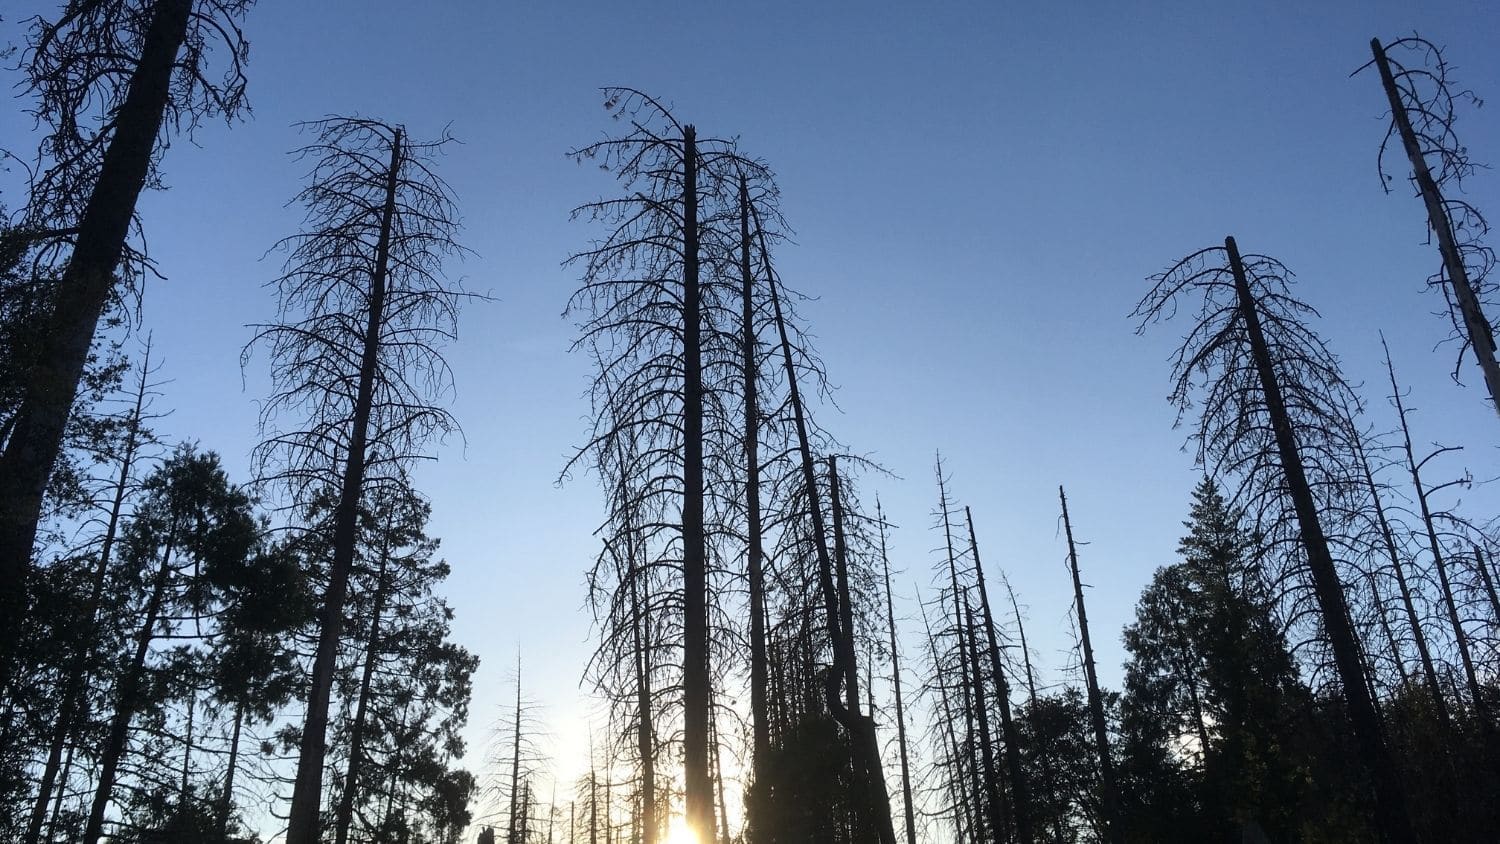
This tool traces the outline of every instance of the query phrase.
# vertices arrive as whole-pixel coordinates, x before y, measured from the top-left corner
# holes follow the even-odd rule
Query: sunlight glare
[[[681,816],[675,816],[670,820],[664,844],[700,844],[698,835],[687,825],[685,817]]]

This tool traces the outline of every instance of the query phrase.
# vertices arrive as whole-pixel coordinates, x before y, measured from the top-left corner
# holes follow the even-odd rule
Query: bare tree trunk
[[[758,446],[759,419],[753,289],[749,203],[747,180],[742,174],[739,184],[740,218],[740,266],[742,281],[741,342],[744,396],[744,448],[746,472],[747,567],[750,623],[750,684],[754,760],[760,760],[770,747],[767,711],[767,678],[762,534]]]
[[[1115,844],[1123,842],[1123,832],[1120,827],[1119,798],[1109,746],[1107,725],[1100,688],[1098,683],[1075,544],[1064,489],[1060,486],[1059,491],[1075,597],[1088,698],[1097,754],[1100,764],[1106,837]]]
[[[179,800],[181,804],[185,804],[188,796],[191,759],[193,748],[193,732],[196,703],[196,689],[190,689],[189,693],[184,747],[179,794]]]
[[[1458,612],[1445,554],[1440,541],[1429,501],[1430,492],[1421,476],[1421,467],[1432,457],[1451,449],[1440,449],[1419,462],[1416,457],[1407,420],[1407,414],[1391,360],[1387,350],[1386,365],[1392,389],[1392,399],[1396,408],[1403,438],[1403,451],[1408,472],[1419,508],[1429,549],[1437,572],[1445,610],[1454,634],[1470,695],[1474,706],[1484,723],[1489,724],[1487,708],[1475,670],[1468,636]]]
[[[972,682],[972,693],[976,719],[979,730],[979,741],[983,783],[990,840],[996,844],[1001,844],[1007,839],[1002,792],[996,766],[988,709],[979,658],[979,650],[973,613],[971,606],[966,599],[963,603],[964,616],[960,625],[960,646],[968,665],[968,672]]]
[[[1367,690],[1358,645],[1348,619],[1346,601],[1299,452],[1294,433],[1237,245],[1231,236],[1225,242],[1235,282],[1240,310],[1250,339],[1253,361],[1258,373],[1276,439],[1281,464],[1298,519],[1302,543],[1306,551],[1322,620],[1331,644],[1349,716],[1367,779],[1371,780],[1376,792],[1375,811],[1383,839],[1392,842],[1412,841],[1411,827],[1397,775],[1386,749],[1374,703]]]
[[[386,579],[390,553],[390,539],[388,534],[382,541],[380,561],[372,617],[353,720],[350,729],[350,753],[343,788],[335,814],[335,844],[346,844],[352,820],[356,790],[359,786],[360,770],[363,764],[363,744],[371,685],[380,650],[382,618],[389,590]]]
[[[934,672],[942,716],[941,724],[942,732],[946,738],[952,772],[948,779],[952,783],[958,816],[956,824],[959,841],[975,841],[977,824],[971,813],[971,809],[963,783],[962,748],[953,729],[955,721],[947,686],[943,681],[941,670]],[[939,659],[940,652],[924,607],[922,615],[928,642],[935,664]]]
[[[42,831],[46,808],[58,771],[58,765],[67,736],[76,729],[85,687],[85,675],[89,643],[93,641],[106,580],[141,437],[146,396],[149,388],[151,344],[148,338],[125,442],[120,456],[120,470],[116,477],[106,527],[90,583],[89,595],[81,622],[80,637],[70,654],[68,676],[42,775],[24,839],[25,844],[37,844]]]
[[[880,504],[877,498],[877,518],[880,534],[880,550],[886,598],[888,640],[891,656],[902,786],[905,833],[907,844],[916,844],[916,835],[909,758],[901,677],[900,660],[894,615],[893,597],[886,544],[886,524]]]
[[[755,225],[763,262],[767,269],[772,304],[788,382],[789,402],[792,406],[805,485],[807,490],[819,569],[818,579],[823,597],[826,623],[835,654],[839,653],[839,643],[842,637],[838,597],[832,574],[833,563],[827,546],[825,522],[817,490],[816,473],[789,335],[780,300],[777,279],[770,268],[769,249],[757,210],[752,203],[751,212]],[[878,741],[872,721],[841,704],[838,693],[839,677],[846,668],[837,663],[828,674],[825,691],[826,703],[834,717],[848,732],[861,761],[855,773],[864,778],[877,833],[882,844],[895,844],[895,836],[880,763]]]
[[[1412,633],[1428,688],[1439,717],[1445,729],[1452,727],[1448,708],[1414,601],[1394,532],[1387,515],[1372,472],[1362,446],[1356,438],[1363,475],[1370,490],[1372,503],[1383,545],[1390,560],[1399,590],[1405,616]]]
[[[1010,780],[1017,836],[1023,844],[1030,844],[1035,838],[1031,822],[1030,791],[1025,772],[1021,764],[1019,749],[1019,737],[1014,725],[1010,701],[1010,690],[1000,653],[1000,647],[990,603],[970,510],[966,506],[965,513],[973,555],[992,672],[995,678],[1005,749],[1006,764]]]
[[[1423,156],[1406,107],[1403,103],[1385,51],[1378,39],[1371,39],[1371,48],[1392,112],[1392,117],[1400,136],[1426,209],[1431,230],[1436,234],[1446,274],[1467,330],[1467,338],[1474,352],[1496,410],[1500,413],[1500,368],[1495,357],[1496,345],[1490,323],[1484,314],[1471,282],[1455,237],[1444,199]]]
[[[359,507],[363,492],[367,442],[386,297],[393,221],[397,211],[396,199],[404,133],[398,128],[393,133],[383,209],[372,277],[360,372],[349,439],[349,448],[334,517],[334,555],[320,620],[320,632],[311,679],[306,717],[300,745],[297,770],[288,819],[287,844],[317,844],[329,704],[349,579],[355,553]]]
[[[217,815],[218,841],[226,841],[229,819],[233,805],[233,791],[245,710],[245,704],[237,701],[231,737],[231,741],[223,789]]]
[[[1497,592],[1493,577],[1486,560],[1486,556],[1481,548],[1476,543],[1473,547],[1476,568],[1480,575],[1491,607],[1492,617],[1496,623],[1500,623],[1500,596]]]
[[[683,658],[685,811],[689,826],[700,835],[712,836],[714,828],[714,793],[709,756],[708,737],[711,700],[707,604],[706,539],[704,532],[703,393],[701,342],[701,298],[700,294],[696,132],[693,126],[684,127],[684,190],[683,194],[684,270],[683,312],[684,372],[684,463],[683,468],[684,496],[682,509],[684,638]]]
[[[517,831],[518,803],[520,796],[520,765],[522,693],[521,688],[521,660],[518,653],[517,664],[515,710],[513,722],[513,752],[511,776],[509,813],[507,831],[507,844],[517,844]]]
[[[146,608],[143,623],[137,634],[133,656],[119,680],[116,708],[99,762],[99,776],[83,838],[84,844],[97,844],[102,835],[105,811],[111,799],[118,765],[126,747],[130,721],[135,713],[146,659],[159,617],[170,573],[170,564],[175,547],[178,519],[174,512],[166,544]]]
[[[937,465],[937,473],[940,496],[940,509],[942,514],[953,607],[952,625],[959,643],[961,686],[961,704],[965,721],[965,744],[971,743],[976,733],[975,714],[976,707],[973,699],[969,664],[963,645],[963,616],[960,602],[965,602],[957,574],[957,557],[952,535],[952,527],[944,477],[940,458]],[[982,826],[980,804],[984,801],[978,766],[972,756],[972,752],[966,749],[959,758],[964,760],[961,770],[966,768],[969,774],[972,799],[975,805],[973,811],[973,836],[977,843]]]
[[[642,627],[645,623],[646,608],[649,603],[649,595],[639,595],[638,574],[633,572],[630,581],[631,598],[633,606],[632,631],[635,660],[637,699],[637,747],[641,765],[641,787],[643,844],[655,844],[659,828],[657,816],[655,772],[655,743],[651,685],[650,654],[643,641]],[[636,549],[631,545],[632,567],[634,566]]]
[[[31,557],[48,480],[61,450],[65,429],[100,318],[114,288],[115,272],[122,256],[136,202],[148,176],[153,150],[169,102],[174,63],[187,34],[192,0],[156,0],[125,98],[115,116],[115,129],[104,155],[97,181],[79,222],[74,250],[58,286],[58,296],[0,463],[0,691],[8,685],[11,659],[27,606],[26,591]]]
[[[1373,607],[1376,613],[1378,621],[1395,665],[1402,685],[1406,685],[1411,681],[1404,662],[1404,657],[1389,621],[1384,604],[1384,600],[1373,577],[1368,577]]]

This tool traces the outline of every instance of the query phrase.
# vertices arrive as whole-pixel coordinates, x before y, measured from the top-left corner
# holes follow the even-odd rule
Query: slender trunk
[[[1440,541],[1429,501],[1430,490],[1426,486],[1421,476],[1421,467],[1440,451],[1419,462],[1416,457],[1407,420],[1407,414],[1388,351],[1385,361],[1392,389],[1392,399],[1396,408],[1403,438],[1402,444],[1408,472],[1419,508],[1428,545],[1438,577],[1445,610],[1454,634],[1470,695],[1476,709],[1487,724],[1486,705],[1476,673],[1468,636],[1458,612],[1448,567],[1448,562]]]
[[[1483,550],[1476,543],[1473,547],[1476,568],[1484,585],[1491,609],[1492,618],[1496,623],[1500,623],[1500,596],[1497,592],[1495,583]]]
[[[47,757],[24,839],[25,844],[37,844],[42,831],[46,808],[58,771],[58,763],[68,736],[76,727],[82,705],[88,654],[93,640],[107,576],[140,441],[143,415],[150,373],[151,345],[148,337],[135,398],[120,459],[120,469],[116,477],[109,512],[97,562],[93,569],[85,612],[80,620],[79,640],[75,642],[69,657],[69,670],[57,722],[54,726]]]
[[[770,747],[767,710],[767,678],[761,510],[758,447],[759,418],[753,293],[754,283],[750,252],[751,244],[748,188],[746,177],[741,175],[739,186],[740,216],[740,266],[742,282],[741,344],[744,397],[744,456],[746,469],[747,571],[749,595],[751,710],[754,759],[762,758]]]
[[[174,512],[151,594],[148,600],[142,625],[138,632],[132,658],[119,680],[116,708],[100,758],[98,779],[83,838],[84,844],[96,844],[102,835],[105,811],[111,799],[118,765],[126,747],[130,722],[137,706],[145,663],[160,614],[170,573],[171,559],[175,549],[178,517]]]
[[[845,516],[836,457],[829,456],[828,460],[829,474],[829,490],[832,512],[836,585],[839,607],[840,634],[833,646],[840,651],[844,680],[846,706],[850,712],[857,715],[859,711],[859,696],[852,600],[849,575],[847,542],[845,527]]]
[[[891,657],[902,787],[906,844],[916,844],[916,835],[906,728],[899,653],[894,616],[893,596],[886,545],[886,524],[880,504],[877,498],[877,522],[879,526],[881,559],[886,597],[888,640]]]
[[[1440,719],[1446,730],[1451,727],[1450,716],[1442,689],[1405,572],[1405,567],[1377,485],[1362,446],[1356,438],[1363,475],[1370,490],[1373,507],[1383,544],[1395,575],[1406,619],[1416,646],[1429,692]]]
[[[968,662],[979,740],[981,764],[990,840],[996,844],[1000,844],[1007,838],[1002,793],[996,766],[992,735],[981,667],[979,663],[979,649],[972,607],[966,600],[963,607],[964,615],[960,626],[961,636],[960,645]]]
[[[1075,544],[1064,490],[1060,485],[1059,493],[1068,548],[1069,562],[1072,576],[1090,713],[1100,767],[1106,837],[1115,844],[1123,842],[1123,833],[1120,827],[1118,792],[1109,747],[1107,726],[1102,697],[1098,682]]]
[[[193,733],[196,697],[196,689],[190,689],[189,693],[184,747],[179,795],[180,804],[185,805],[188,793],[193,745]]]
[[[591,767],[589,775],[589,844],[598,844],[598,827],[597,784],[595,770]]]
[[[334,556],[322,608],[320,632],[311,678],[308,702],[289,814],[286,844],[317,844],[329,704],[349,579],[355,554],[359,506],[363,491],[367,442],[384,318],[392,232],[396,210],[403,137],[400,128],[393,135],[371,286],[361,363],[353,416],[349,431],[349,450],[342,475],[340,495],[334,515]]]
[[[952,525],[940,458],[937,465],[937,474],[940,493],[940,510],[942,515],[953,608],[952,625],[958,642],[960,659],[961,701],[965,724],[965,744],[971,744],[976,733],[975,716],[976,707],[973,701],[969,662],[966,656],[963,641],[963,616],[960,603],[965,603],[957,574],[957,557],[952,535]],[[975,804],[973,833],[977,842],[982,825],[979,806],[982,802],[982,790],[978,766],[973,758],[972,750],[966,749],[962,756],[971,781],[970,790]]]
[[[1373,577],[1367,578],[1370,588],[1373,607],[1376,613],[1378,621],[1397,670],[1401,685],[1406,686],[1411,681],[1404,662],[1404,657],[1389,621],[1385,608],[1383,598]]]
[[[724,790],[720,741],[717,729],[717,719],[711,710],[710,726],[711,730],[711,750],[714,779],[716,786],[716,795],[718,810],[717,817],[719,825],[720,844],[730,844],[730,838],[727,815],[727,807]]]
[[[1018,732],[1015,727],[1011,708],[1009,683],[1005,673],[994,619],[987,593],[987,588],[970,510],[966,507],[965,512],[973,556],[991,667],[996,685],[1005,749],[1005,759],[1013,797],[1016,832],[1022,844],[1030,844],[1035,838],[1031,822],[1030,790],[1020,757]]]
[[[513,723],[513,752],[510,789],[509,813],[507,831],[507,844],[517,844],[518,803],[520,796],[520,765],[522,696],[521,685],[521,661],[518,653],[517,666],[515,709]]]
[[[643,821],[643,844],[656,844],[658,828],[655,786],[655,746],[650,663],[650,653],[645,646],[642,632],[649,595],[641,596],[638,589],[639,572],[631,572],[630,589],[632,604],[632,629],[637,695],[637,748],[641,766],[641,794]],[[631,550],[633,569],[636,550],[633,544]]]
[[[335,844],[346,844],[352,820],[356,792],[358,788],[364,752],[363,746],[370,692],[375,668],[380,651],[382,618],[389,590],[386,579],[391,549],[389,535],[383,538],[371,622],[353,720],[350,729],[350,754],[342,791],[335,813]]]
[[[881,767],[877,736],[871,720],[844,706],[839,699],[839,678],[846,669],[838,657],[841,625],[839,603],[832,572],[832,561],[827,544],[825,523],[820,501],[805,411],[801,399],[793,353],[778,291],[779,285],[770,264],[770,253],[756,207],[752,203],[750,209],[755,226],[763,265],[766,269],[771,299],[788,385],[788,398],[792,407],[815,542],[819,570],[818,577],[823,599],[826,624],[835,655],[835,664],[828,673],[824,691],[827,706],[833,716],[849,733],[853,747],[860,760],[855,774],[863,777],[880,844],[897,844]]]
[[[100,318],[110,298],[137,201],[148,176],[153,152],[170,98],[174,63],[185,39],[192,7],[192,0],[156,0],[123,103],[115,115],[114,130],[104,154],[98,178],[79,221],[74,249],[58,286],[58,295],[4,450],[0,457],[0,691],[8,686],[11,657],[27,607],[26,590],[32,552],[49,477],[61,449],[67,423]]]
[[[1234,238],[1225,241],[1238,296],[1239,306],[1250,339],[1253,362],[1257,370],[1277,444],[1280,461],[1293,502],[1324,627],[1330,640],[1363,769],[1363,778],[1374,786],[1376,796],[1374,809],[1383,840],[1393,842],[1412,841],[1411,827],[1397,775],[1386,749],[1374,703],[1367,689],[1356,640],[1348,619],[1344,593],[1323,529],[1315,500],[1305,474],[1294,431],[1260,321],[1258,312]]]
[[[1491,325],[1482,310],[1481,304],[1472,285],[1459,248],[1443,196],[1429,169],[1391,69],[1386,52],[1378,39],[1371,39],[1371,48],[1392,112],[1392,117],[1413,171],[1413,175],[1427,211],[1430,229],[1436,234],[1447,280],[1451,287],[1467,331],[1467,339],[1474,352],[1496,410],[1500,412],[1500,367],[1495,358],[1496,344]]]
[[[70,777],[76,750],[76,745],[70,744],[67,751],[56,790],[50,815],[47,821],[46,830],[46,840],[50,842],[55,835],[59,821],[65,789]]]
[[[947,741],[946,752],[950,753],[949,766],[952,774],[947,778],[954,793],[958,817],[956,824],[959,841],[974,841],[976,825],[963,783],[962,749],[953,728],[955,721],[947,686],[943,680],[943,671],[939,668],[934,672],[942,716],[941,725],[942,732]],[[940,666],[940,652],[924,607],[922,613],[924,627],[935,666]]]
[[[244,701],[239,701],[236,706],[224,784],[217,813],[218,841],[227,841],[228,824],[233,805],[233,791],[245,710]]]

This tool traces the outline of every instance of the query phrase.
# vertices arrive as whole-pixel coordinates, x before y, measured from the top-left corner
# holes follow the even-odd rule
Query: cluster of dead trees
[[[272,394],[265,399],[253,483],[232,483],[215,455],[186,444],[169,449],[152,430],[152,402],[159,392],[148,343],[139,366],[128,362],[123,335],[138,319],[141,279],[154,270],[143,249],[136,199],[159,181],[169,141],[210,117],[235,122],[243,112],[247,46],[240,27],[250,0],[99,0],[64,4],[55,17],[31,20],[20,65],[40,135],[35,153],[8,152],[30,175],[25,203],[0,231],[0,381],[0,689],[0,838],[17,842],[257,841],[268,819],[285,818],[286,841],[455,841],[468,828],[476,778],[458,766],[476,658],[448,640],[452,613],[434,590],[449,572],[425,530],[429,510],[408,472],[455,423],[444,406],[451,385],[442,353],[467,294],[445,281],[444,262],[459,254],[454,196],[432,167],[447,139],[414,141],[398,123],[333,116],[304,126],[308,184],[293,200],[305,211],[304,228],[278,245],[286,255],[275,322],[258,326],[244,354],[270,358]]]
[[[1157,276],[1135,312],[1141,325],[1187,321],[1170,391],[1208,479],[1196,490],[1179,560],[1157,571],[1128,629],[1124,689],[1101,687],[1069,499],[1058,488],[1078,657],[1048,685],[1031,658],[1019,603],[938,462],[934,591],[921,606],[920,670],[903,660],[883,509],[869,487],[888,476],[818,423],[828,393],[824,370],[774,258],[788,237],[773,170],[729,137],[704,135],[641,90],[603,91],[619,133],[571,152],[614,176],[616,191],[575,210],[601,234],[571,259],[583,280],[567,306],[593,370],[590,432],[563,474],[593,474],[606,500],[587,584],[599,642],[584,675],[609,712],[588,773],[562,804],[543,773],[520,682],[491,797],[498,809],[480,840],[665,844],[679,820],[697,842],[1304,840],[1464,841],[1500,825],[1496,525],[1455,498],[1474,481],[1449,469],[1455,446],[1423,451],[1389,357],[1390,413],[1369,413],[1276,258],[1241,252],[1234,239],[1190,254]],[[469,298],[444,272],[460,255],[455,194],[434,169],[448,138],[414,140],[399,122],[336,116],[305,125],[304,227],[283,241],[275,320],[256,328],[241,365],[270,364],[254,483],[234,484],[210,451],[162,445],[152,431],[153,362],[131,363],[121,336],[137,319],[146,258],[135,202],[158,178],[169,139],[206,118],[236,120],[244,109],[246,0],[91,0],[33,22],[21,61],[41,143],[27,156],[28,194],[0,235],[0,836],[13,841],[254,841],[261,826],[285,826],[285,841],[455,842],[470,828],[480,785],[458,765],[476,658],[448,640],[452,613],[434,592],[445,576],[410,469],[455,427],[443,351]],[[1485,219],[1457,190],[1475,168],[1452,126],[1466,99],[1434,45],[1410,38],[1370,47],[1392,116],[1381,171],[1410,172],[1442,261],[1431,282],[1445,297],[1463,362],[1471,353],[1500,411]]]

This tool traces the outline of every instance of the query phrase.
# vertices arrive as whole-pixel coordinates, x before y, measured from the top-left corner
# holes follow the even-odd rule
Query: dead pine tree
[[[46,129],[36,167],[38,172],[25,213],[27,228],[48,238],[40,247],[63,266],[56,296],[46,320],[34,366],[27,371],[18,406],[0,454],[0,689],[8,679],[10,653],[27,608],[27,579],[47,485],[61,450],[68,421],[102,315],[121,287],[119,280],[142,272],[142,254],[128,246],[140,192],[157,177],[157,165],[167,132],[190,129],[207,116],[234,120],[243,109],[245,44],[238,26],[251,0],[103,0],[71,4],[55,21],[37,20],[22,65],[25,89],[37,99],[33,114]],[[204,56],[217,45],[226,57],[221,78],[211,80]]]
[[[1059,495],[1068,550],[1068,559],[1073,585],[1082,662],[1084,670],[1091,722],[1100,769],[1105,832],[1105,837],[1116,844],[1124,840],[1120,823],[1119,804],[1119,793],[1109,746],[1107,722],[1091,642],[1077,552],[1064,488],[1059,485]]]
[[[892,681],[896,714],[898,749],[901,773],[905,837],[908,844],[916,844],[915,811],[913,798],[904,701],[903,697],[900,658],[894,614],[894,602],[887,549],[887,523],[878,497],[876,503],[876,516],[879,533],[879,545],[886,602],[886,615],[888,642],[891,659]]]
[[[1019,736],[1014,724],[1010,698],[1010,689],[1001,655],[1000,645],[989,598],[971,512],[966,505],[965,512],[986,639],[987,652],[1000,714],[1006,768],[1011,790],[1014,822],[1017,835],[1022,844],[1028,844],[1035,839],[1031,818],[1030,791],[1020,757]]]
[[[1465,100],[1479,103],[1473,92],[1457,88],[1448,77],[1448,66],[1440,48],[1419,36],[1412,36],[1383,45],[1377,37],[1369,43],[1392,116],[1377,161],[1385,190],[1392,178],[1385,173],[1385,153],[1393,136],[1398,137],[1411,167],[1411,178],[1427,212],[1429,230],[1436,236],[1443,268],[1429,283],[1443,290],[1453,327],[1462,344],[1453,374],[1456,381],[1464,350],[1472,348],[1496,412],[1500,412],[1500,366],[1497,362],[1494,326],[1484,312],[1485,297],[1493,288],[1486,278],[1496,259],[1492,250],[1481,242],[1489,226],[1475,206],[1449,195],[1462,192],[1462,180],[1477,168],[1455,132],[1458,105]],[[1399,60],[1398,55],[1415,56],[1421,63],[1408,67]]]
[[[312,162],[308,185],[296,198],[305,211],[305,231],[279,244],[289,253],[282,276],[273,283],[278,293],[278,322],[259,326],[243,357],[246,364],[254,347],[268,347],[274,392],[261,411],[263,440],[255,452],[262,481],[284,489],[295,506],[306,509],[313,501],[334,501],[332,518],[314,528],[330,531],[332,554],[324,593],[288,823],[287,844],[313,844],[318,840],[329,705],[357,541],[357,522],[362,500],[380,485],[396,483],[404,468],[423,456],[430,441],[457,429],[456,422],[439,403],[452,384],[440,347],[455,337],[458,306],[468,296],[442,280],[443,261],[463,251],[456,243],[457,213],[452,192],[431,168],[432,159],[451,138],[413,143],[401,126],[366,118],[333,117],[304,125],[316,138],[296,155]],[[280,428],[284,417],[300,417],[304,427]]]
[[[659,523],[675,525],[674,536],[660,539],[674,550],[680,578],[674,590],[680,598],[682,737],[686,813],[689,825],[699,836],[712,836],[715,827],[714,788],[709,743],[711,695],[708,542],[721,533],[704,505],[708,489],[729,478],[710,477],[714,466],[737,464],[725,389],[717,372],[737,370],[738,332],[724,319],[743,279],[718,278],[712,268],[736,263],[723,247],[735,239],[721,231],[736,219],[738,176],[761,168],[739,154],[731,141],[699,137],[693,125],[680,123],[660,101],[632,88],[605,88],[605,106],[628,130],[569,153],[576,161],[593,160],[620,180],[623,196],[592,201],[575,209],[574,216],[605,225],[607,235],[568,260],[583,267],[582,285],[571,297],[566,313],[584,312],[575,349],[590,352],[598,366],[592,389],[595,412],[590,440],[568,464],[565,474],[583,459],[591,460],[608,495],[615,495],[619,478],[610,474],[622,437],[630,437],[644,465],[634,465],[626,493]]]
[[[1289,271],[1277,260],[1260,254],[1242,257],[1232,236],[1223,245],[1194,252],[1151,280],[1153,287],[1132,312],[1140,321],[1137,331],[1191,307],[1195,318],[1173,358],[1173,388],[1169,398],[1183,417],[1192,408],[1202,408],[1193,432],[1198,460],[1214,477],[1227,476],[1236,482],[1235,503],[1247,511],[1269,547],[1279,550],[1288,568],[1285,581],[1303,583],[1310,591],[1335,664],[1359,762],[1351,769],[1361,788],[1372,787],[1368,800],[1380,835],[1389,842],[1411,842],[1413,834],[1399,777],[1388,752],[1341,581],[1325,530],[1319,496],[1348,495],[1356,474],[1350,469],[1347,408],[1359,407],[1333,356],[1306,321],[1317,312],[1291,294]]]

